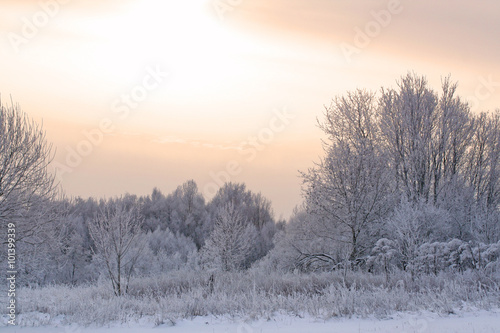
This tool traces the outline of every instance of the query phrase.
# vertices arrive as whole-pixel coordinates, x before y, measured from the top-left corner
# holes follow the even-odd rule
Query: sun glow
[[[248,41],[244,41],[234,32],[225,27],[210,10],[210,3],[206,0],[190,0],[176,1],[146,0],[133,2],[113,18],[93,24],[92,29],[98,41],[94,51],[102,62],[113,65],[107,70],[116,77],[122,77],[124,71],[135,65],[136,67],[153,63],[159,63],[173,72],[175,83],[173,88],[180,94],[188,87],[190,94],[200,91],[241,73],[246,67],[237,61],[239,56],[253,47]]]

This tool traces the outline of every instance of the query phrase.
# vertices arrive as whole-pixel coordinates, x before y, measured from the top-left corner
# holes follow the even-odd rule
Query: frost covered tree
[[[219,208],[215,217],[214,226],[212,231],[204,246],[203,251],[204,260],[208,262],[209,266],[226,271],[231,271],[244,268],[254,249],[257,232],[254,224],[249,224],[244,216],[237,210],[233,204],[227,204]]]
[[[401,188],[410,201],[428,200],[432,191],[431,184],[432,180],[433,130],[438,117],[437,107],[438,98],[434,91],[428,87],[426,78],[409,74],[398,83],[398,89],[382,89],[382,95],[380,99],[381,123],[381,128],[386,144],[386,149],[390,152],[392,166],[397,184],[396,188]]]
[[[418,204],[424,201],[450,213],[448,235],[463,240],[479,240],[489,243],[499,240],[500,195],[500,112],[476,115],[471,114],[469,105],[462,100],[456,94],[457,85],[448,78],[443,80],[441,94],[437,94],[429,87],[426,78],[409,73],[398,83],[397,89],[383,89],[380,100],[381,130],[383,142],[390,158],[388,165],[393,170],[395,182],[394,189],[404,195],[408,200]]]
[[[91,280],[95,277],[95,267],[91,267],[92,257],[92,248],[91,250],[92,241],[84,215],[78,212],[79,205],[72,202],[67,202],[66,205],[69,206],[61,215],[57,224],[57,228],[58,242],[60,254],[59,259],[60,264],[59,273],[60,282],[75,284]],[[78,201],[81,203],[84,201]]]
[[[194,241],[198,248],[201,248],[209,232],[208,216],[203,195],[199,192],[197,184],[192,179],[179,186],[169,197],[169,198],[173,207],[173,211],[171,216],[172,220],[171,223],[177,226],[180,233],[187,237],[191,237]]]
[[[143,242],[138,242],[141,228],[141,220],[138,216],[137,211],[135,207],[126,208],[122,202],[115,202],[111,201],[103,204],[103,207],[89,223],[89,231],[95,247],[94,251],[95,255],[104,264],[106,273],[112,284],[115,294],[119,296],[126,292],[128,287],[128,283],[133,272],[136,264],[145,245]]]
[[[329,270],[335,268],[349,256],[351,250],[343,243],[332,239],[332,235],[329,236],[325,233],[321,234],[317,233],[322,230],[325,231],[322,227],[322,221],[318,221],[318,216],[307,212],[305,208],[300,208],[296,207],[285,228],[285,233],[280,233],[276,239],[275,247],[270,252],[271,256],[267,258],[268,264],[270,259],[275,262],[275,266],[279,269],[285,269],[289,270],[298,269],[305,271]]]
[[[349,248],[349,260],[356,260],[370,248],[378,229],[376,226],[386,214],[387,206],[388,176],[386,165],[386,158],[377,143],[378,129],[375,98],[373,94],[360,90],[335,99],[330,107],[326,109],[324,122],[320,123],[320,127],[327,136],[324,146],[326,156],[313,168],[302,174],[304,185],[303,190],[308,212],[316,216],[317,223],[313,227],[318,237],[328,238],[332,241],[346,244]]]
[[[319,124],[326,135],[324,142],[325,157],[313,168],[302,174],[304,195],[307,211],[310,216],[305,224],[317,238],[328,239],[349,249],[348,259],[353,260],[365,256],[379,238],[387,238],[401,246],[402,267],[412,267],[419,244],[410,245],[413,238],[420,243],[441,241],[454,238],[467,241],[497,242],[500,235],[500,113],[472,115],[468,104],[456,95],[457,85],[447,77],[443,80],[440,94],[430,87],[425,77],[410,73],[400,79],[396,88],[381,88],[380,97],[360,90],[336,98],[325,113],[325,121]],[[334,256],[330,253],[302,253],[315,261]],[[402,212],[410,214],[417,220],[407,220]]]
[[[189,261],[197,255],[197,248],[194,242],[191,238],[187,237],[180,233],[174,234],[168,229],[164,230],[157,228],[154,232],[142,233],[139,238],[138,242],[144,241],[147,245],[141,255],[141,259],[136,266],[141,276],[156,275],[174,270],[178,270],[187,265]]]
[[[248,265],[266,255],[273,245],[273,238],[276,231],[276,226],[271,206],[271,202],[260,193],[254,193],[246,188],[245,184],[241,183],[234,183],[230,182],[224,184],[218,191],[209,204],[208,209],[210,213],[210,224],[214,221],[216,216],[219,212],[220,207],[228,205],[232,205],[239,214],[245,218],[246,223],[254,226],[257,233],[257,237],[251,254],[248,259]]]
[[[45,225],[51,221],[48,203],[57,195],[55,177],[48,172],[48,166],[53,157],[52,145],[48,143],[43,128],[32,120],[20,109],[19,105],[4,106],[0,100],[0,218],[4,229],[6,222],[18,222],[16,229],[16,240],[20,241],[35,235]],[[32,218],[31,220],[23,219],[22,215],[29,211]]]
[[[177,225],[174,227],[171,222],[174,208],[170,197],[167,198],[158,188],[154,188],[151,195],[139,198],[139,202],[141,207],[141,214],[144,218],[143,229],[145,231],[155,231],[159,227],[164,230],[168,228],[174,232],[180,231]]]
[[[441,194],[451,191],[459,191],[463,190],[463,173],[471,140],[474,134],[475,124],[473,116],[471,115],[469,106],[456,95],[457,84],[451,82],[449,76],[442,82],[442,93],[438,100],[436,124],[430,124],[434,129],[433,138],[432,159],[431,163],[432,167],[432,174],[433,178],[432,183],[434,204]]]
[[[480,240],[488,243],[500,240],[500,110],[492,114],[481,113],[476,119],[476,126],[470,149],[466,166],[466,182],[472,190],[476,205],[473,218],[472,217],[473,232],[476,233]]]
[[[475,129],[475,119],[470,113],[470,107],[456,95],[457,84],[451,82],[449,76],[442,81],[442,91],[440,95],[430,88],[425,77],[413,74],[409,74],[401,78],[396,89],[383,89],[379,104],[382,141],[390,159],[389,165],[392,169],[396,183],[395,187],[405,194],[408,200],[415,202],[423,201],[439,204],[440,197],[450,192],[463,190],[464,168],[467,162],[470,145]]]
[[[175,234],[180,233],[187,237],[192,238],[200,250],[211,229],[210,219],[204,197],[199,191],[197,184],[193,180],[189,180],[176,188],[174,192],[167,195],[162,194],[160,190],[155,188],[150,196],[140,198],[139,203],[141,207],[141,214],[144,218],[143,230],[153,232],[159,227],[164,230],[168,229]]]

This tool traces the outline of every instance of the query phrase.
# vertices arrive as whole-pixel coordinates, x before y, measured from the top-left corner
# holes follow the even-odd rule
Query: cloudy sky
[[[321,133],[316,126],[316,119],[335,96],[356,88],[377,91],[381,86],[392,87],[400,76],[410,71],[426,75],[431,85],[438,89],[442,78],[449,74],[459,83],[459,94],[469,100],[474,111],[489,110],[500,107],[500,2],[496,0],[395,1],[361,0],[113,0],[102,1],[62,0],[18,1],[0,1],[0,96],[4,104],[12,100],[37,121],[42,121],[48,137],[58,151],[54,163],[65,191],[70,196],[112,196],[126,193],[147,194],[156,186],[166,194],[188,179],[194,179],[208,199],[223,181],[245,182],[250,190],[262,193],[273,201],[277,217],[288,217],[294,206],[301,202],[299,170],[310,168],[321,154]]]

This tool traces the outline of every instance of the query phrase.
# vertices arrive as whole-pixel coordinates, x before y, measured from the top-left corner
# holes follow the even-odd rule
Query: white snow
[[[269,320],[245,321],[238,321],[227,318],[205,317],[198,317],[191,320],[183,320],[173,324],[165,324],[154,327],[153,320],[144,320],[139,323],[129,324],[115,324],[101,328],[72,326],[46,327],[1,327],[1,331],[7,333],[17,332],[22,333],[88,333],[92,332],[99,333],[155,333],[159,332],[184,333],[192,332],[201,333],[299,333],[307,332],[322,333],[333,333],[337,332],[348,333],[352,332],[417,333],[431,332],[448,333],[467,333],[472,332],[479,333],[500,332],[500,309],[488,311],[479,311],[443,316],[432,313],[423,313],[417,314],[399,313],[387,319],[378,319],[374,318],[366,319],[354,318],[330,319],[325,321],[312,318],[301,318],[279,315]]]

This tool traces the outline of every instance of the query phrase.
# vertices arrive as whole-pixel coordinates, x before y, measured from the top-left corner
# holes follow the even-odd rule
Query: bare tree
[[[496,112],[491,114],[483,113],[476,117],[476,129],[472,139],[466,166],[466,182],[473,190],[477,211],[474,215],[474,232],[482,241],[491,242],[496,242],[500,237],[500,229],[499,225],[500,217],[500,110],[496,110]]]
[[[216,216],[213,230],[206,242],[203,251],[204,255],[213,267],[226,271],[230,271],[243,268],[248,260],[253,250],[257,232],[255,226],[247,221],[237,209],[231,204],[227,204],[219,208]]]
[[[246,188],[246,184],[238,183],[226,182],[219,190],[209,204],[208,208],[211,215],[211,221],[215,221],[221,207],[228,205],[232,205],[239,215],[243,216],[248,224],[253,224],[257,233],[256,244],[252,252],[247,265],[258,260],[266,255],[273,246],[273,238],[276,231],[276,227],[272,209],[271,202],[260,193],[254,193]]]
[[[57,192],[57,185],[54,181],[55,177],[49,173],[47,168],[53,157],[52,145],[47,143],[45,133],[40,126],[32,120],[22,111],[18,105],[11,102],[11,106],[5,106],[0,102],[0,220],[2,220],[2,228],[9,222],[23,221],[22,225],[17,225],[17,240],[26,239],[36,234],[42,226],[50,220],[45,210],[49,201],[55,197]],[[30,210],[32,215],[37,212],[38,218],[26,219],[20,219]]]
[[[329,238],[334,242],[341,242],[347,244],[350,248],[349,260],[355,260],[368,249],[372,247],[369,240],[376,231],[375,225],[385,215],[388,183],[385,160],[382,151],[378,149],[376,141],[378,128],[376,116],[376,107],[373,94],[359,90],[340,98],[335,99],[330,108],[326,110],[324,123],[320,123],[320,127],[328,136],[328,140],[323,143],[326,156],[316,167],[302,174],[304,181],[304,192],[306,199],[307,210],[318,217],[315,227],[318,237]]]
[[[409,74],[401,78],[397,89],[383,89],[379,104],[381,120],[381,132],[386,151],[389,153],[390,161],[396,181],[396,187],[402,189],[408,200],[415,202],[422,200],[436,204],[442,195],[454,185],[460,185],[461,177],[467,158],[467,154],[474,131],[474,120],[471,116],[469,106],[456,95],[457,84],[452,82],[448,76],[442,81],[442,92],[440,96],[429,87],[426,78],[413,74]]]
[[[94,252],[105,264],[108,277],[111,281],[115,293],[118,297],[127,291],[130,278],[145,244],[137,241],[141,228],[141,221],[134,207],[128,209],[121,203],[115,203],[111,201],[105,204],[102,209],[89,224],[89,231],[95,247]]]
[[[396,187],[402,189],[410,201],[417,202],[422,199],[427,201],[432,193],[433,174],[432,169],[435,127],[439,118],[438,107],[438,97],[429,86],[425,77],[409,74],[398,83],[398,89],[382,89],[382,95],[380,99],[381,131],[385,140],[387,150],[391,157],[391,164],[395,174],[396,182]]]
[[[434,203],[436,203],[444,188],[449,188],[450,184],[456,182],[463,170],[467,157],[467,152],[469,148],[471,140],[474,134],[474,120],[470,113],[469,106],[465,103],[456,95],[457,83],[451,83],[449,76],[443,81],[442,88],[442,94],[439,99],[437,124],[433,125],[434,129],[434,143],[432,156],[433,176],[434,181],[433,186],[433,191]]]
[[[205,223],[207,219],[207,212],[205,208],[205,200],[203,196],[199,191],[196,182],[193,180],[189,180],[178,187],[168,198],[173,201],[173,207],[172,222],[178,227],[178,231],[187,237],[192,237],[196,244],[199,250],[202,246],[209,232],[209,226]]]

